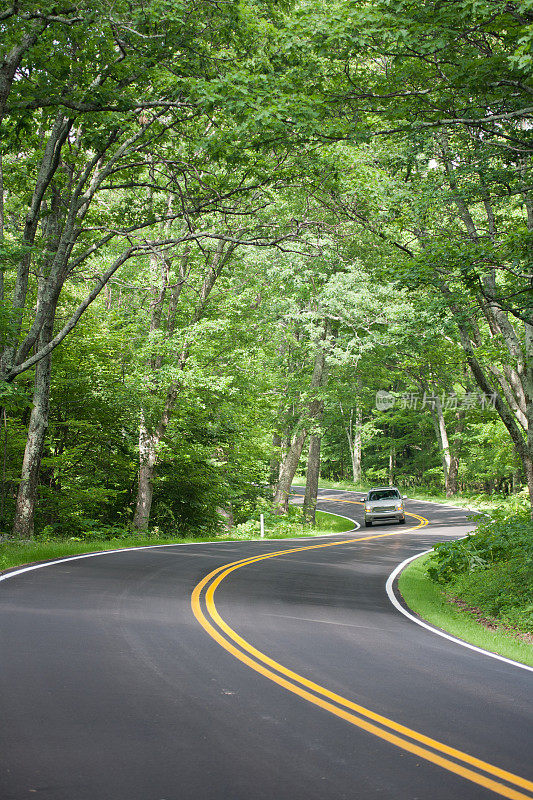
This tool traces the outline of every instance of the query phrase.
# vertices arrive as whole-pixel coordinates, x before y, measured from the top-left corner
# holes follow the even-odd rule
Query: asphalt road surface
[[[385,591],[386,579],[399,562],[445,538],[461,536],[470,528],[462,511],[408,500],[406,526],[383,524],[330,538],[168,546],[78,558],[18,574],[0,582],[0,800],[314,800],[370,799],[533,798],[532,719],[531,706],[533,673],[457,645],[414,624],[392,606]],[[358,495],[324,490],[320,507],[362,521]]]

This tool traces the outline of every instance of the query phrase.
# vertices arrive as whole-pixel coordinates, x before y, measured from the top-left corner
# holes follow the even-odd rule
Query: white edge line
[[[360,523],[345,515],[339,514],[335,512],[321,510],[323,509],[316,509],[323,512],[321,513],[326,513],[343,518],[353,523],[355,527],[347,531],[343,531],[333,535],[344,535],[344,534],[353,532],[359,530],[361,527]],[[328,537],[333,534],[328,534]],[[317,501],[320,502],[320,499]]]
[[[143,545],[132,547],[98,551],[90,553],[68,556],[67,557],[30,565],[1,574],[0,575],[0,582],[31,571],[71,561],[75,561],[87,558],[147,549],[154,549],[166,547],[197,546],[210,544],[221,545],[235,544],[241,542],[262,542],[305,541],[348,534],[357,530],[360,528],[360,524],[348,517],[338,514],[333,515],[343,517],[354,523],[355,527],[351,530],[332,534],[325,534],[321,536],[303,537],[298,537],[283,539],[276,538],[272,539],[268,538],[253,540],[238,539],[221,541],[187,542],[183,543],[172,543],[156,545]]]
[[[335,534],[325,534],[324,537],[317,536],[312,538],[322,538],[347,534],[358,530],[361,528],[361,524],[355,520],[345,515],[334,512],[329,511],[325,511],[317,507],[316,510],[339,517],[343,518],[353,523],[355,527],[349,530],[340,532]],[[322,501],[328,498],[317,498],[317,504]],[[303,497],[303,495],[290,495],[292,496]],[[304,488],[302,487],[295,487],[298,488]]]
[[[389,599],[396,609],[413,622],[438,635],[448,640],[481,654],[498,660],[511,665],[528,671],[533,672],[533,667],[513,660],[471,644],[444,632],[439,629],[434,627],[410,613],[401,605],[393,591],[393,585],[394,581],[399,574],[409,563],[422,556],[432,552],[432,550],[426,550],[408,558],[396,567],[387,580],[386,585],[386,589]]]

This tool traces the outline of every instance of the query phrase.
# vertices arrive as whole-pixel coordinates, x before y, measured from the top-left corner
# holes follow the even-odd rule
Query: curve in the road
[[[300,697],[390,743],[468,780],[513,800],[531,800],[533,793],[533,782],[498,767],[445,744],[374,712],[311,681],[279,663],[260,651],[231,628],[218,612],[214,599],[216,588],[233,572],[254,563],[303,551],[334,547],[373,539],[396,536],[424,527],[428,524],[428,520],[417,515],[411,514],[420,520],[419,525],[396,532],[366,536],[278,551],[233,562],[213,570],[198,583],[191,596],[191,606],[196,619],[213,639],[236,658],[260,674]],[[342,502],[360,503],[342,498]]]
[[[532,799],[530,767],[530,675],[427,634],[400,616],[385,598],[384,583],[394,564],[440,537],[456,537],[468,531],[462,514],[432,507],[431,526],[396,526],[305,541],[219,542],[100,552],[17,569],[0,579],[0,658],[0,694],[2,701],[0,796],[3,800],[95,800],[273,800],[348,800],[385,797],[478,800],[491,794]],[[358,507],[328,498],[356,501],[357,495],[326,490],[324,509],[360,518]],[[191,591],[209,574],[199,594],[200,611],[217,636],[208,636],[191,612]],[[220,621],[265,658],[261,659],[230,636]],[[412,504],[412,509],[425,517],[426,509]]]

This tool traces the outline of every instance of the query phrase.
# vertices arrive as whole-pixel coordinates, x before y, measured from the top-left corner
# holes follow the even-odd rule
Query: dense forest
[[[1,533],[27,540],[36,535],[75,536],[90,529],[207,533],[248,520],[262,497],[283,515],[295,475],[306,475],[305,517],[312,523],[319,478],[444,491],[450,497],[463,490],[518,496],[533,507],[533,210],[531,161],[533,118],[533,3],[529,0],[306,0],[290,3],[274,0],[118,0],[110,6],[89,0],[43,4],[33,0],[15,1],[0,12],[0,408]]]

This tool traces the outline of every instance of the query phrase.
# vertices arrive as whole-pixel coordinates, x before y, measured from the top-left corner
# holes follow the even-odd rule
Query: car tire
[[[366,520],[365,518],[365,527],[372,527],[373,524],[372,521]]]
[[[405,524],[406,520],[404,515],[403,517],[398,520],[398,523],[401,524]]]

